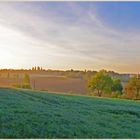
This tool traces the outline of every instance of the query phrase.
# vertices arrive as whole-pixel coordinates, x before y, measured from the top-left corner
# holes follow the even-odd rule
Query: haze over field
[[[140,46],[139,48],[140,40],[140,3],[138,2],[0,2],[0,68],[29,68],[35,65],[39,65],[47,68],[60,69],[93,69],[97,70],[101,69],[114,70],[118,72],[122,72],[137,73],[140,68],[139,59],[140,61]]]

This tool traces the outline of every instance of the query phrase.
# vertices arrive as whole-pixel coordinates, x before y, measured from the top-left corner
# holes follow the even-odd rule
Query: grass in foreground
[[[140,138],[140,103],[138,102],[124,100],[114,99],[102,99],[93,97],[71,96],[66,95],[50,94],[41,92],[37,92],[26,90],[2,89],[0,89],[0,138]]]

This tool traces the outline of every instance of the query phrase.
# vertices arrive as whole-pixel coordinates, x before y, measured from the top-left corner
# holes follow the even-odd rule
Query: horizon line
[[[78,71],[93,71],[98,72],[102,70],[104,70],[108,72],[112,72],[120,74],[139,74],[140,72],[119,72],[115,70],[107,69],[101,69],[97,70],[93,69],[76,69],[72,68],[68,69],[62,69],[48,68],[47,69],[42,67],[43,66],[34,66],[30,68],[0,68],[0,72],[2,70],[27,70],[38,71],[40,70],[35,69],[37,70],[33,70],[31,69],[37,67],[35,68],[39,67],[42,68],[42,72],[44,70],[45,71],[52,70],[56,71],[54,70],[63,71],[71,71],[69,70]]]

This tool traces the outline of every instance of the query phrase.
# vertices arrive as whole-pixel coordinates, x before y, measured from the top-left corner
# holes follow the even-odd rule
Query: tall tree
[[[108,92],[111,91],[111,88],[113,84],[113,80],[112,79],[106,72],[107,71],[102,70],[101,71],[95,74],[89,82],[89,88],[93,91],[97,92],[98,96],[102,96],[103,91],[104,92]]]
[[[26,88],[31,88],[30,82],[30,78],[29,74],[25,74],[24,77],[23,82],[23,86],[21,87]]]
[[[123,87],[121,83],[121,80],[119,79],[114,79],[113,82],[112,91],[116,92],[117,91],[121,93],[122,93]]]
[[[40,71],[40,67],[38,65],[37,70]]]
[[[137,98],[135,99],[139,98],[140,94],[140,79],[139,78],[135,76],[135,77],[130,78],[130,80],[129,81],[125,87],[125,94],[131,98]]]

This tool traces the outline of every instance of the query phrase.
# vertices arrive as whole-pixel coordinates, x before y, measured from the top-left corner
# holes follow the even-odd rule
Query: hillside
[[[140,138],[140,103],[138,102],[125,100],[113,99],[102,98],[90,97],[77,96],[71,95],[65,95],[51,94],[44,92],[26,90],[6,89],[2,88],[0,91],[0,138]]]

